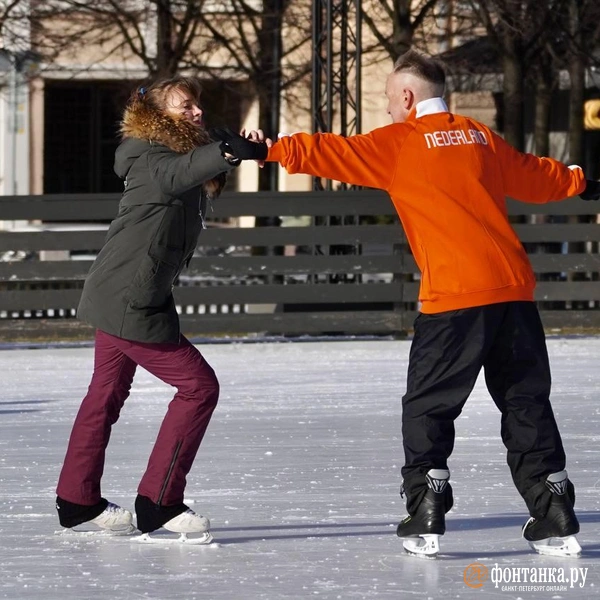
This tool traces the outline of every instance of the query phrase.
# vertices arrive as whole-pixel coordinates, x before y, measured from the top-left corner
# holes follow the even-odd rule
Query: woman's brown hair
[[[130,103],[141,100],[149,104],[156,109],[164,111],[166,107],[166,100],[169,93],[175,89],[180,90],[188,94],[198,102],[202,92],[202,87],[200,83],[196,78],[178,75],[170,78],[162,78],[155,81],[146,86],[142,85],[135,90],[130,99]]]

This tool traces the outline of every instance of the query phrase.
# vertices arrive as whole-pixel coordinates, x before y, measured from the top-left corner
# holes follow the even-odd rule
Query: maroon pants
[[[182,335],[179,344],[140,343],[119,338],[98,330],[96,334],[94,371],[88,392],[82,403],[74,423],[57,489],[58,496],[70,502],[86,505],[93,505],[101,500],[100,482],[103,472],[106,448],[109,441],[112,425],[118,420],[121,408],[129,394],[137,364],[178,391],[168,407],[146,469],[137,492],[164,506],[183,502],[186,479],[218,400],[219,386],[215,373],[197,349]]]

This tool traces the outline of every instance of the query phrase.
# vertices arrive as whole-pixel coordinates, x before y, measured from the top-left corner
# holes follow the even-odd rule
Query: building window
[[[105,82],[99,81],[81,82],[47,81],[45,89],[44,144],[44,193],[106,193],[123,191],[123,184],[113,171],[114,153],[119,142],[118,127],[123,108],[135,82]]]

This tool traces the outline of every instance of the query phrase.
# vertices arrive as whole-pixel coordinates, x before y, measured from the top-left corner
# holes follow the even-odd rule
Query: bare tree
[[[102,58],[119,55],[125,52],[139,61],[151,77],[173,75],[189,55],[190,49],[196,40],[200,23],[198,16],[207,2],[200,0],[37,0],[32,14],[38,34],[35,42],[44,43],[46,47],[56,47],[66,51],[79,51],[83,44],[94,46]]]
[[[288,0],[263,0],[261,10],[257,10],[255,2],[244,0],[229,0],[232,10],[227,13],[227,28],[223,28],[219,22],[206,13],[201,18],[203,26],[219,49],[224,52],[225,62],[251,84],[251,91],[259,100],[259,125],[274,134],[278,132],[280,109],[282,96],[292,100],[289,94],[310,71],[310,57],[307,48],[311,36],[308,3]],[[268,162],[259,173],[259,189],[277,189],[277,166]]]
[[[377,48],[384,51],[386,55],[394,61],[402,54],[414,46],[421,46],[424,41],[424,36],[419,37],[418,33],[430,19],[434,18],[436,7],[447,4],[446,0],[376,0],[369,0],[363,10],[363,18],[365,23],[377,42]]]
[[[561,23],[566,30],[566,67],[569,73],[570,81],[569,120],[569,141],[570,161],[579,164],[583,163],[583,149],[584,141],[583,114],[586,91],[586,70],[593,67],[597,67],[600,61],[594,56],[594,51],[600,43],[600,4],[595,0],[567,0],[562,16]]]
[[[571,81],[569,143],[572,160],[581,154],[583,96],[585,88],[585,69],[590,62],[591,52],[598,39],[598,21],[600,9],[597,0],[549,0],[543,3],[536,0],[467,0],[483,26],[499,57],[503,78],[503,96],[502,119],[505,138],[513,145],[524,150],[524,104],[526,88],[532,90],[535,99],[534,140],[535,152],[546,155],[549,151],[549,133],[551,104],[554,91],[558,88],[561,69],[568,69]]]
[[[14,28],[15,22],[19,22],[22,18],[24,10],[23,9],[27,8],[25,0],[5,0],[0,5],[0,47],[3,48],[14,45],[14,42],[20,38],[20,34]]]
[[[561,63],[565,52],[565,48],[562,38],[561,13],[566,0],[552,0],[538,7],[538,19],[541,25],[531,37],[528,67],[525,73],[525,84],[533,92],[534,108],[533,144],[534,152],[541,156],[547,156],[551,154],[550,143],[551,113],[554,96],[560,85],[560,75]]]
[[[150,77],[170,76],[181,70],[192,71],[201,77],[217,81],[225,93],[240,95],[242,89],[246,97],[238,97],[238,103],[248,106],[251,96],[259,100],[259,125],[275,133],[278,129],[281,97],[310,72],[310,55],[300,50],[310,41],[310,20],[306,18],[308,3],[285,0],[264,0],[259,8],[253,0],[231,0],[220,2],[201,0],[46,0],[37,4],[37,21],[46,26],[37,37],[49,47],[76,50],[82,42],[93,45],[107,58],[121,55],[135,58]],[[276,188],[276,169],[270,166],[260,171],[259,189]],[[59,23],[59,27],[49,27],[52,22]]]
[[[503,81],[503,101],[502,120],[505,139],[514,146],[520,149],[524,149],[524,109],[525,87],[525,65],[530,51],[533,23],[538,23],[537,16],[530,14],[534,3],[539,7],[540,3],[517,0],[469,0],[472,9],[484,27],[491,42],[497,50],[502,67]]]
[[[528,72],[535,95],[534,148],[537,155],[548,155],[550,151],[549,142],[551,105],[553,96],[560,85],[561,72],[569,72],[569,95],[568,136],[569,161],[580,164],[583,157],[583,107],[586,91],[586,71],[594,60],[593,51],[599,42],[600,28],[598,21],[600,17],[600,6],[596,0],[553,0],[543,5],[537,5],[538,18],[542,26],[532,41]]]

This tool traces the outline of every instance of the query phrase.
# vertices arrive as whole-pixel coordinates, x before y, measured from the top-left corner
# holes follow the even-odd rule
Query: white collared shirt
[[[438,113],[443,112],[449,112],[448,107],[442,97],[433,97],[435,98],[430,98],[417,103],[416,108],[416,119],[426,115]]]

